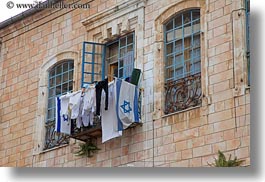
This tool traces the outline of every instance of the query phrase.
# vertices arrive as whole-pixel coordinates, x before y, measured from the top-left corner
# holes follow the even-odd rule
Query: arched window
[[[201,53],[200,10],[198,9],[193,9],[181,13],[174,17],[169,20],[164,26],[165,55],[165,97],[165,113],[167,114],[175,112],[199,105],[201,104]]]
[[[55,131],[55,98],[68,92],[71,92],[73,89],[73,79],[74,65],[74,61],[72,60],[66,60],[64,61],[59,63],[54,66],[49,70],[48,75],[48,98],[47,113],[45,126],[46,130],[45,141],[44,149],[49,149],[63,144],[67,144],[69,141],[68,137],[66,135],[57,133]]]

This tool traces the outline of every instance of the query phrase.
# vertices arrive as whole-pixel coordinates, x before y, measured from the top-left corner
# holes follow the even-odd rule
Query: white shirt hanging
[[[109,107],[108,111],[107,109],[106,111],[103,106],[101,109],[101,113],[102,119],[101,117],[102,131],[102,143],[103,143],[113,138],[114,138],[118,137],[122,135],[122,131],[119,132],[118,129],[118,124],[116,108],[116,103],[115,99],[116,91],[114,83],[114,81],[113,81],[109,83],[108,91]],[[102,104],[104,103],[105,99],[105,92],[102,92],[102,97],[103,99],[101,100]]]

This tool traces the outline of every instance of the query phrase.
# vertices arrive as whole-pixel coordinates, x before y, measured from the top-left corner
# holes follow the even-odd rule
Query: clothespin
[[[82,92],[82,96],[84,94],[86,90],[89,86],[88,84],[84,84],[81,90]]]

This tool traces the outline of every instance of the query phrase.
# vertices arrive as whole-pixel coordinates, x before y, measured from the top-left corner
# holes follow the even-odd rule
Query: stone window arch
[[[67,91],[74,91],[79,88],[76,81],[81,78],[77,78],[80,65],[80,62],[78,58],[78,53],[73,51],[64,51],[44,62],[40,69],[39,80],[38,103],[38,107],[34,132],[35,136],[34,147],[34,154],[38,154],[45,150],[57,147],[57,146],[61,146],[68,143],[67,139],[62,142],[58,142],[55,140],[65,140],[58,135],[54,135],[53,144],[47,146],[47,134],[49,133],[47,130],[47,123],[51,122],[53,117],[52,112],[53,107],[52,102],[52,97],[58,95],[63,94],[64,90]],[[60,87],[61,91],[56,92],[56,87]],[[54,89],[50,89],[55,87],[54,93],[50,92]],[[65,84],[67,84],[67,88],[63,88]],[[65,83],[63,83],[64,75],[65,77]],[[58,77],[57,84],[56,82],[57,76]],[[71,77],[70,80],[72,81],[69,81],[69,76]],[[54,83],[51,83],[53,79]],[[56,70],[57,69],[57,74],[56,75]],[[59,77],[62,79],[60,81]],[[56,84],[52,86],[51,84]]]
[[[206,88],[207,80],[207,61],[205,58],[205,52],[206,48],[204,45],[204,41],[205,33],[204,35],[206,9],[204,1],[196,0],[183,0],[171,6],[167,9],[162,12],[155,20],[155,47],[154,64],[156,65],[154,71],[154,75],[165,75],[159,78],[155,78],[154,89],[155,95],[160,96],[155,99],[155,112],[154,118],[160,118],[161,116],[177,112],[188,109],[190,107],[194,107],[204,105],[206,104],[207,99],[202,99],[208,95],[208,89]],[[167,95],[166,84],[167,78],[166,69],[166,59],[167,55],[165,51],[167,50],[166,46],[167,40],[167,36],[165,32],[166,26],[170,21],[175,21],[176,18],[182,16],[186,13],[189,13],[193,11],[199,11],[200,26],[199,24],[200,31],[199,35],[200,49],[200,69],[198,69],[198,74],[200,71],[200,75],[197,81],[197,86],[200,88],[198,98],[201,99],[194,102],[186,96],[181,97],[181,94],[186,93],[185,88],[181,88],[178,96],[170,93],[173,102],[177,97],[181,98],[183,102],[180,102],[179,106],[172,106],[173,109],[169,109],[166,103]],[[188,74],[185,76],[178,77],[183,79],[182,82],[191,82],[187,81],[191,79],[194,74]],[[190,87],[192,88],[195,87],[193,84],[184,86],[187,88]],[[176,74],[172,77],[173,81],[178,79]],[[178,89],[173,87],[172,93],[175,93]],[[194,103],[190,105],[184,103],[185,98],[187,103]],[[175,34],[172,28],[172,32]],[[173,55],[176,56],[175,52]],[[184,78],[188,79],[186,81]]]

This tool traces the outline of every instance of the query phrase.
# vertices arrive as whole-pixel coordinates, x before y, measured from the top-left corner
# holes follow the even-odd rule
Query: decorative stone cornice
[[[113,20],[121,17],[137,10],[145,7],[147,0],[128,0],[130,1],[123,2],[114,7],[110,9],[107,9],[92,16],[82,21],[82,24],[86,27],[87,31],[88,31],[100,26]]]

